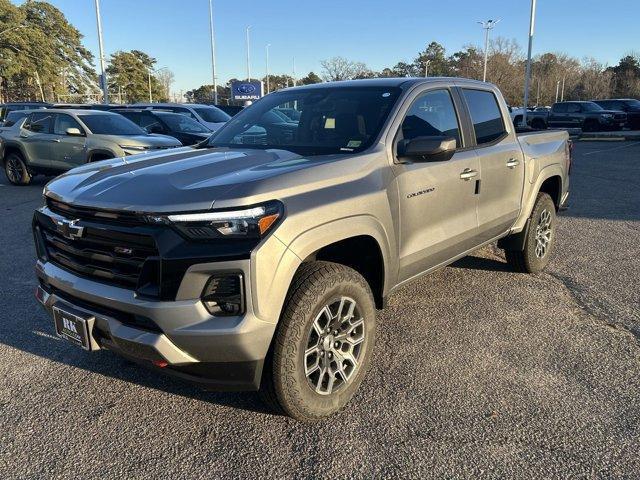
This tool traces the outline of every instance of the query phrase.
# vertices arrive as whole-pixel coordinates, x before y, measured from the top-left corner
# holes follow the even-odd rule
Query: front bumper
[[[201,384],[206,388],[221,390],[254,390],[259,387],[262,368],[276,325],[259,319],[254,313],[252,302],[249,260],[197,264],[190,267],[183,278],[182,287],[194,292],[201,292],[211,274],[224,270],[242,271],[246,282],[246,314],[234,317],[216,317],[209,314],[199,298],[171,301],[160,301],[141,298],[134,291],[79,277],[49,262],[38,260],[36,270],[39,281],[36,297],[52,317],[54,306],[70,307],[95,318],[91,335],[92,347],[111,350],[135,361],[159,368],[163,371]]]

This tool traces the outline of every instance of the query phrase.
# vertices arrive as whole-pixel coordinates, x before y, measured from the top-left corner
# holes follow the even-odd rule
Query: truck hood
[[[162,213],[211,209],[215,201],[230,191],[258,183],[262,180],[318,165],[332,160],[336,156],[329,156],[306,158],[288,151],[279,150],[231,149],[224,148],[208,149],[196,149],[185,147],[154,153],[135,155],[88,164],[71,170],[53,180],[45,188],[45,195],[55,200],[80,206],[107,209]]]

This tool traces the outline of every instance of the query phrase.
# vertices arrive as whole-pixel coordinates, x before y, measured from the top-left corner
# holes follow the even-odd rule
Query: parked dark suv
[[[594,102],[586,101],[555,102],[549,112],[534,112],[531,116],[531,126],[537,129],[550,127],[553,128],[580,128],[584,131],[618,130],[623,128],[627,120],[627,114],[621,111],[611,110],[606,110]]]
[[[634,130],[640,129],[640,100],[636,99],[609,99],[605,100],[594,100],[594,102],[604,109],[611,110],[622,111],[627,114],[627,126]]]
[[[213,132],[207,127],[198,122],[192,118],[182,114],[158,110],[140,109],[129,108],[123,109],[112,110],[112,112],[120,114],[133,122],[149,133],[156,134],[162,134],[174,137],[184,145],[192,145],[201,142],[210,137]]]

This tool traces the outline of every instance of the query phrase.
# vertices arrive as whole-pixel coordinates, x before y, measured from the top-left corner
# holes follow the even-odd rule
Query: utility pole
[[[250,57],[250,38],[249,33],[251,26],[247,26],[246,29],[246,59],[247,77],[247,81],[251,81]]]
[[[217,83],[216,70],[216,65],[214,32],[213,15],[213,11],[212,0],[209,0],[210,39],[211,45],[211,57],[212,67],[213,93],[213,98],[214,104],[218,103]]]
[[[565,87],[566,73],[563,77],[562,81],[561,94],[561,102],[564,101],[564,93]]]
[[[524,99],[523,123],[526,127],[527,123],[527,112],[529,96],[529,88],[531,72],[531,64],[532,48],[534,33],[536,6],[536,0],[531,0],[530,24],[528,42],[528,51],[525,76]],[[538,80],[538,88],[539,86],[539,78]]]
[[[425,77],[428,77],[428,69],[431,62],[431,60],[425,60]]]
[[[501,19],[495,20],[490,19],[486,21],[487,22],[483,21],[477,22],[482,25],[482,27],[485,31],[485,42],[484,63],[483,82],[486,82],[487,71],[488,55],[489,31],[494,28],[497,23],[501,21],[499,20]]]
[[[559,92],[559,91],[561,80],[558,80],[557,82],[556,89],[555,102],[558,102]]]
[[[266,55],[265,59],[266,79],[266,94],[270,94],[270,89],[269,68],[269,48],[272,44],[267,44],[265,48],[265,55]]]
[[[95,6],[97,22],[97,26],[99,46],[99,52],[101,71],[101,78],[103,94],[103,103],[106,104],[108,103],[108,84],[106,74],[104,54],[103,43],[101,20],[99,0],[95,0]]]
[[[541,79],[537,78],[537,87],[536,102],[536,106],[539,106],[540,88],[540,80]]]

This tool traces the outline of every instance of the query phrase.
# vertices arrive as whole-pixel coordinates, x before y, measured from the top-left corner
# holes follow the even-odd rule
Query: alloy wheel
[[[551,240],[552,230],[551,222],[552,218],[551,213],[545,208],[541,213],[536,227],[535,238],[536,241],[535,252],[537,258],[542,258],[547,254]]]
[[[21,179],[23,178],[24,172],[22,164],[16,156],[11,156],[7,161],[6,169],[7,175],[12,183],[20,183]]]
[[[365,329],[364,320],[360,315],[355,299],[343,296],[338,299],[324,306],[314,320],[309,331],[303,360],[305,369],[305,374],[310,387],[317,393],[323,395],[329,395],[343,388],[351,382],[359,366],[363,350],[362,345],[365,339]]]

